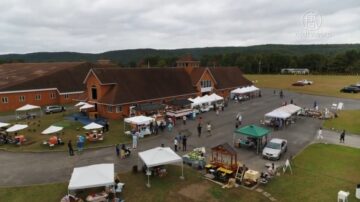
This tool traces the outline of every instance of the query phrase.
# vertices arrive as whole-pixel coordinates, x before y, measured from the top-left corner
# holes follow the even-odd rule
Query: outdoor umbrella
[[[43,130],[41,134],[50,134],[58,132],[64,129],[63,128],[63,127],[56,126],[52,126],[52,125],[46,129],[44,131]]]
[[[16,124],[6,130],[6,132],[14,132],[22,130],[28,127],[28,125],[24,124]]]
[[[99,129],[103,128],[103,126],[94,122],[91,123],[83,127],[86,131],[87,130]]]

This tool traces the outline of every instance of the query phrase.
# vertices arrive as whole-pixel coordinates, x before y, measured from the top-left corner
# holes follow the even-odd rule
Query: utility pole
[[[261,71],[261,59],[259,61],[258,72],[260,75]]]

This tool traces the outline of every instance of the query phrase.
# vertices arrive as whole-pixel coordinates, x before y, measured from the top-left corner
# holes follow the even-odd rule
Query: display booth
[[[41,134],[46,134],[44,135],[49,134],[57,133],[63,130],[63,127],[55,126],[52,125],[50,126],[41,132]]]
[[[230,94],[231,98],[239,101],[241,100],[245,100],[256,96],[260,96],[260,89],[252,85],[253,86],[250,86],[239,88],[232,90]]]
[[[142,137],[146,135],[150,135],[151,134],[150,127],[150,123],[154,122],[155,120],[154,118],[140,115],[141,116],[137,116],[126,118],[124,120],[124,126],[125,134],[130,135],[132,130],[139,131],[141,136]]]
[[[152,149],[141,152],[138,153],[138,155],[146,167],[145,171],[148,178],[147,186],[150,187],[150,176],[153,175],[164,176],[166,172],[166,168],[163,168],[164,165],[173,164],[181,164],[182,175],[179,177],[184,180],[183,165],[183,159],[170,148],[168,147],[157,147]]]
[[[266,144],[267,140],[267,136],[271,133],[268,129],[254,125],[249,125],[235,130],[234,132],[233,139],[234,145],[238,147],[255,148],[257,152],[257,155],[259,152],[260,154],[263,147]]]
[[[188,99],[180,99],[176,100],[172,100],[172,101],[165,103],[167,104],[166,115],[171,117],[175,117],[176,118],[190,115],[193,111],[191,107],[192,101]]]
[[[93,122],[83,127],[83,129],[90,131],[86,133],[86,139],[90,141],[91,142],[102,141],[104,137],[102,128],[105,127],[97,123]]]
[[[6,128],[6,132],[14,132],[15,134],[14,141],[13,143],[17,144],[15,145],[20,145],[24,143],[26,140],[25,136],[17,133],[19,132],[17,131],[20,131],[24,129],[28,128],[28,125],[24,124],[16,124],[12,126],[7,129]]]
[[[16,109],[15,112],[16,119],[24,119],[35,118],[37,115],[37,111],[39,116],[43,115],[42,114],[41,108],[42,107],[33,105],[27,104],[21,107]]]
[[[76,191],[92,188],[96,188],[105,187],[109,190],[104,189],[101,193],[91,194],[86,197],[86,201],[107,201],[109,194],[113,193],[115,196],[115,191],[114,187],[115,183],[114,168],[114,164],[97,164],[93,165],[74,168],[70,180],[68,187],[68,193],[72,195],[76,195]]]
[[[284,106],[283,106],[276,109],[266,114],[265,113],[265,118],[263,123],[264,125],[273,126],[277,128],[281,128],[282,126],[290,124],[295,122],[295,116],[299,114],[301,112],[302,108],[293,104],[289,104]]]

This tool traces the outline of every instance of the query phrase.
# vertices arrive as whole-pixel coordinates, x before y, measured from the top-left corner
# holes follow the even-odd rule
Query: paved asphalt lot
[[[311,107],[316,99],[320,107],[330,107],[332,103],[339,102],[344,102],[344,109],[360,109],[359,100],[341,99],[337,98],[316,96],[285,92],[285,97],[282,101],[278,95],[274,95],[272,90],[262,90],[262,97],[240,103],[231,103],[218,117],[213,111],[202,114],[205,123],[211,121],[214,135],[206,137],[205,131],[200,139],[197,137],[196,128],[196,121],[189,120],[185,126],[179,121],[172,133],[166,132],[144,139],[140,141],[138,151],[149,149],[162,144],[173,147],[173,139],[176,133],[180,130],[188,130],[192,134],[188,139],[188,150],[201,146],[206,146],[209,155],[209,148],[225,142],[232,144],[233,140],[233,131],[235,128],[235,117],[238,112],[241,112],[243,116],[243,126],[249,124],[259,124],[260,119],[268,112],[279,106],[285,100],[289,103],[291,98],[298,106],[307,107]],[[116,158],[114,147],[94,150],[87,150],[81,155],[77,155],[70,158],[66,152],[22,153],[17,153],[0,151],[0,186],[13,186],[60,182],[68,181],[74,167],[83,166],[98,163],[115,163],[116,167],[116,171],[121,172],[129,171],[133,165],[141,163],[135,152],[132,153],[131,158],[120,160]],[[282,164],[285,159],[296,154],[305,148],[305,146],[313,141],[317,130],[321,124],[320,120],[310,118],[300,117],[295,123],[282,130],[272,132],[270,138],[276,137],[283,138],[288,140],[288,151],[277,164]],[[244,163],[252,169],[261,171],[265,169],[264,166],[268,161],[263,159],[252,150],[237,148],[238,156],[238,160]]]

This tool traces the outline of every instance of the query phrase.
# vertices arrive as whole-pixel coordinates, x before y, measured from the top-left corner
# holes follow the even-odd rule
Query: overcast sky
[[[96,53],[110,50],[144,48],[168,49],[197,47],[220,46],[244,46],[273,43],[280,44],[341,43],[360,43],[360,0],[303,0],[299,1],[285,0],[167,0],[51,0],[1,0],[0,5],[0,53],[24,53],[42,51],[71,51]]]

